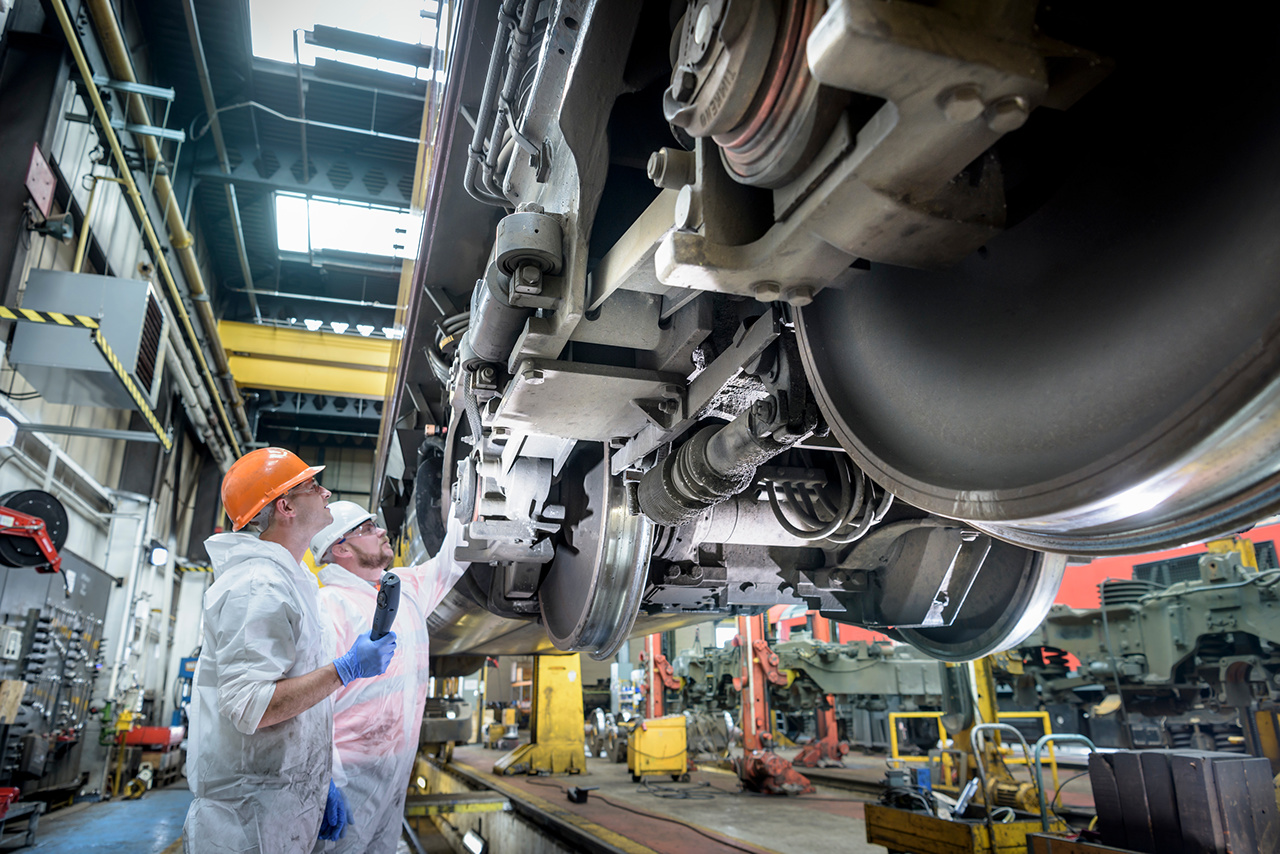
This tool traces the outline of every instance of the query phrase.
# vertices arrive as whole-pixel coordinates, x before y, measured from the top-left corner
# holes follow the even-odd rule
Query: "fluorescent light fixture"
[[[314,332],[319,330],[323,325],[323,321],[316,319],[309,319],[304,320],[303,322],[307,329]]]
[[[162,566],[168,563],[170,553],[168,548],[157,540],[153,539],[150,544],[149,559],[149,563],[154,566]]]
[[[349,328],[350,324],[346,322],[331,321],[330,325],[334,332],[341,335]]]
[[[17,425],[11,418],[4,416],[0,416],[0,447],[6,447],[13,446],[15,442],[17,431]]]
[[[488,849],[486,840],[473,830],[468,830],[464,836],[462,842],[464,849],[472,854],[487,854]]]
[[[382,332],[387,339],[398,340],[402,338],[404,334],[404,330],[394,327],[382,327]]]
[[[374,326],[365,324],[357,324],[356,329],[361,336],[368,337],[374,330]]]

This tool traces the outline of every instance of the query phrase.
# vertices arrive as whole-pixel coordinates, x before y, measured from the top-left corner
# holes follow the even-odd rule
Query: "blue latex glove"
[[[331,781],[318,838],[327,841],[335,841],[341,839],[349,822],[349,815],[345,799],[340,789]]]
[[[396,648],[396,636],[394,632],[390,632],[376,641],[370,640],[370,632],[366,632],[358,637],[348,652],[333,661],[343,685],[348,684],[352,679],[376,676],[385,672]]]

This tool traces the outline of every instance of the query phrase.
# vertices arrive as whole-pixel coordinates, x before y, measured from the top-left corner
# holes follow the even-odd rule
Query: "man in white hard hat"
[[[417,750],[429,679],[429,655],[426,619],[468,567],[453,558],[461,537],[461,527],[451,515],[443,544],[436,556],[419,565],[394,570],[401,583],[401,596],[394,626],[399,638],[398,652],[383,676],[342,687],[335,696],[334,741],[346,781],[343,790],[352,817],[343,839],[318,843],[315,851],[393,854],[400,836],[407,788]],[[351,501],[338,501],[329,505],[334,521],[311,539],[312,554],[319,566],[321,616],[329,626],[333,648],[346,648],[356,636],[369,630],[375,611],[379,581],[395,557],[384,528],[377,525],[374,515]]]
[[[347,818],[342,794],[332,779],[332,694],[343,684],[382,673],[396,650],[394,633],[373,642],[365,631],[335,658],[324,639],[315,581],[300,562],[314,534],[333,521],[327,506],[330,493],[315,480],[323,466],[309,466],[289,450],[262,447],[238,459],[224,477],[220,495],[236,533],[217,534],[205,541],[215,579],[203,597],[203,642],[195,674],[187,764],[188,783],[195,795],[184,826],[184,852],[197,854],[308,854],[318,839],[341,836]],[[247,526],[257,529],[258,536],[240,531]]]

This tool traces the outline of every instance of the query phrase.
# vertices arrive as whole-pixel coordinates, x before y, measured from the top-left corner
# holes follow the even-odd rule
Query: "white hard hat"
[[[352,530],[367,521],[375,518],[374,514],[354,502],[342,500],[330,503],[328,507],[334,520],[311,539],[311,550],[314,560],[318,563],[323,561],[325,553],[339,540]]]

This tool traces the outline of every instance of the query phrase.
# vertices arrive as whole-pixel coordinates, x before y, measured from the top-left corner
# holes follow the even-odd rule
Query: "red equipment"
[[[665,713],[664,690],[679,691],[683,686],[683,678],[675,676],[673,666],[661,651],[661,635],[656,633],[645,637],[643,650],[640,657],[640,661],[645,671],[644,687],[645,685],[644,713],[646,718],[651,719],[663,717]]]
[[[734,678],[734,687],[742,693],[742,722],[744,757],[733,760],[744,789],[765,793],[795,795],[815,792],[811,782],[768,747],[772,740],[767,682],[786,686],[787,678],[777,670],[778,658],[769,648],[766,640],[764,615],[738,618],[743,668],[742,676]]]
[[[817,739],[804,747],[794,760],[794,764],[803,767],[818,767],[822,765],[843,765],[842,759],[850,750],[847,742],[839,740],[833,695],[825,695],[824,706],[817,710]],[[812,616],[814,640],[821,642],[831,642],[831,622],[815,612],[810,612]]]
[[[32,539],[47,563],[35,567],[37,572],[46,573],[60,572],[61,568],[61,559],[49,535],[43,519],[17,511],[7,507],[0,507],[0,535],[18,536]]]
[[[66,510],[54,496],[41,490],[23,490],[0,495],[0,564],[16,567],[32,567],[42,573],[61,573],[61,558],[57,551],[65,544],[68,526]],[[67,577],[63,573],[64,585]]]

